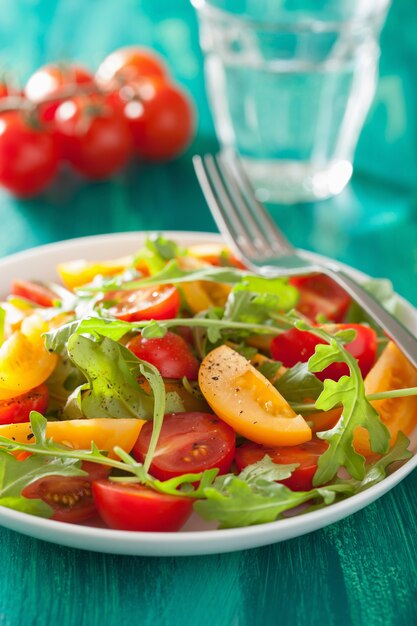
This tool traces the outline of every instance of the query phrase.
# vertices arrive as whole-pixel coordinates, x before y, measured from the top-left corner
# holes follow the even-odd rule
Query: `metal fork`
[[[244,170],[237,158],[231,155],[220,154],[215,157],[211,155],[194,156],[193,161],[196,174],[202,190],[219,230],[230,247],[249,269],[261,275],[272,277],[310,274],[319,272],[327,275],[337,282],[388,335],[399,347],[415,367],[417,367],[417,339],[395,318],[385,309],[363,288],[344,272],[336,262],[312,262],[295,249],[279,230],[263,206],[256,197]]]

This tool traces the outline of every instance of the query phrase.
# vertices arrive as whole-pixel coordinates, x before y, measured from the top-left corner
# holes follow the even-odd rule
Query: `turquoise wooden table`
[[[113,626],[130,623],[148,626],[226,626],[327,625],[406,626],[417,623],[417,472],[381,500],[347,519],[313,534],[264,548],[217,556],[163,559],[105,555],[65,548],[0,529],[2,562],[0,572],[0,626],[59,624],[63,626]],[[195,24],[191,9],[183,0],[160,2],[56,0],[34,3],[5,0],[2,4],[0,27],[3,61],[26,77],[39,63],[64,55],[95,65],[103,55],[119,45],[137,42],[154,45],[169,58],[173,71],[190,88],[199,106],[199,134],[191,151],[176,162],[162,166],[143,166],[136,164],[110,182],[92,185],[64,176],[44,197],[23,203],[0,192],[0,256],[55,240],[98,233],[148,229],[215,230],[214,226],[194,178],[190,161],[191,152],[214,149],[215,141],[205,98]],[[398,291],[417,305],[417,235],[415,103],[407,72],[398,84],[396,73],[404,70],[403,58],[415,59],[416,52],[393,45],[397,27],[412,4],[398,0],[384,32],[382,79],[375,105],[361,139],[357,157],[357,173],[350,188],[332,201],[290,208],[270,207],[273,215],[296,245],[336,257],[373,275],[390,277]],[[416,17],[413,13],[404,28],[415,26]],[[403,36],[403,46],[411,45],[411,37]]]

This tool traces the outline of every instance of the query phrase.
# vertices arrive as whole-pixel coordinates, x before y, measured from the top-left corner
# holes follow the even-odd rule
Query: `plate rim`
[[[26,513],[0,507],[0,524],[8,528],[36,538],[71,547],[107,553],[152,556],[183,556],[230,552],[262,546],[300,536],[324,527],[360,510],[386,493],[413,471],[417,464],[417,453],[391,475],[365,491],[325,508],[302,515],[257,525],[238,528],[186,531],[171,533],[124,531],[73,524],[32,516]],[[196,231],[167,231],[155,229],[151,231],[130,231],[118,233],[83,236],[37,246],[0,258],[0,273],[5,269],[29,258],[36,258],[63,251],[67,253],[74,252],[82,245],[97,242],[101,244],[139,240],[152,233],[157,232],[180,241],[195,238],[199,241],[223,242],[219,233]],[[417,323],[417,310],[406,300],[400,296],[401,305],[407,315]],[[358,279],[366,279],[368,275],[339,261],[333,261]],[[320,255],[302,250],[302,254],[311,259],[327,258]]]

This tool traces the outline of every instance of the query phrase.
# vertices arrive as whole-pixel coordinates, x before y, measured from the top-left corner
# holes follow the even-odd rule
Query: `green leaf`
[[[154,401],[153,418],[153,426],[152,433],[147,452],[144,464],[144,471],[148,472],[153,457],[155,453],[156,448],[162,426],[165,412],[165,388],[163,380],[159,372],[156,367],[143,361],[140,365],[140,372],[150,384],[153,394]]]
[[[267,360],[260,364],[257,368],[259,372],[269,380],[274,379],[277,375],[282,366],[282,363],[277,361]],[[250,360],[251,356],[245,357]]]
[[[224,490],[218,490],[214,487],[209,487],[204,490],[205,500],[199,500],[194,505],[195,511],[205,519],[218,521],[221,528],[241,527],[275,521],[280,514],[297,506],[311,499],[311,495],[304,492],[293,492],[285,486],[279,483],[269,483],[269,489],[257,491],[246,482],[238,477],[231,477]]]
[[[52,352],[61,353],[63,352],[71,335],[75,333],[80,325],[80,320],[75,320],[63,325],[56,329],[48,332],[43,335],[45,343],[45,347],[48,351]]]
[[[141,333],[143,338],[149,339],[154,338],[161,338],[165,336],[168,330],[162,326],[157,322],[155,320],[151,320],[143,329]]]
[[[110,417],[115,418],[132,418],[151,419],[153,414],[153,398],[144,392],[136,380],[141,374],[141,366],[143,362],[124,346],[106,337],[93,341],[81,335],[72,335],[68,341],[68,354],[72,361],[81,371],[88,381],[89,389],[83,393],[81,403],[83,415],[88,418]]]
[[[243,277],[242,281],[235,285],[228,298],[225,308],[224,320],[226,320],[260,324],[267,320],[271,319],[271,314],[275,314],[280,310],[287,311],[294,308],[298,300],[298,292],[293,286],[288,284],[288,280],[281,278],[272,278],[270,279],[251,275],[247,275]]]
[[[139,289],[145,287],[167,284],[179,284],[185,282],[191,282],[199,280],[220,282],[230,284],[238,283],[248,273],[234,268],[226,268],[210,266],[201,268],[194,270],[182,270],[177,260],[173,259],[167,263],[163,269],[152,276],[138,280],[126,281],[122,278],[114,279],[110,282],[95,286],[94,284],[88,286],[82,287],[77,290],[78,295],[87,295],[92,293],[119,290],[130,290]]]
[[[270,482],[283,480],[290,477],[292,473],[299,465],[298,463],[292,464],[278,464],[273,462],[270,456],[266,454],[261,460],[244,468],[239,475],[239,479],[245,481],[250,485],[259,486],[261,480],[264,481]]]
[[[309,371],[307,363],[298,363],[287,371],[273,384],[288,402],[303,402],[307,399],[316,400],[323,389],[323,384],[313,373]]]
[[[53,509],[41,499],[29,499],[22,496],[16,496],[14,497],[8,497],[0,498],[0,506],[16,510],[28,514],[46,518],[50,518],[53,513]]]
[[[413,453],[408,448],[410,442],[408,438],[400,431],[397,436],[395,444],[392,447],[387,454],[382,457],[368,469],[364,478],[361,482],[358,490],[364,490],[384,479],[390,466],[394,463],[405,461],[412,457]]]
[[[313,485],[321,485],[330,481],[337,473],[340,467],[344,467],[353,478],[360,480],[365,477],[365,460],[363,456],[355,451],[353,447],[353,438],[356,427],[361,426],[369,431],[371,449],[377,453],[384,454],[389,448],[389,432],[381,420],[378,413],[366,398],[364,383],[357,360],[344,349],[343,342],[351,340],[351,335],[341,334],[331,335],[323,330],[310,326],[303,322],[295,325],[301,330],[311,332],[328,343],[318,344],[314,354],[308,361],[309,370],[315,372],[323,371],[326,367],[335,362],[345,362],[349,368],[350,375],[341,377],[337,382],[329,379],[325,380],[323,390],[316,402],[316,409],[326,411],[342,404],[342,414],[336,425],[330,430],[318,433],[319,437],[329,442],[329,446],[325,453],[319,458],[318,468],[313,481]]]
[[[86,472],[80,469],[80,461],[76,459],[46,458],[32,455],[23,461],[19,461],[11,454],[4,449],[0,449],[0,498],[20,496],[22,491],[25,487],[41,478],[53,475],[72,476],[79,476],[86,475]]]

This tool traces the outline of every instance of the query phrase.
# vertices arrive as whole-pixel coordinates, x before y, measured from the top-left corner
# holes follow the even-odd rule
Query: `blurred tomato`
[[[110,176],[126,164],[132,152],[132,140],[128,125],[119,110],[113,106],[107,97],[97,94],[89,96],[78,96],[67,100],[60,104],[55,115],[55,128],[63,156],[80,172],[90,179],[101,179]]]
[[[56,96],[59,97],[59,93],[64,87],[79,86],[84,87],[89,86],[94,87],[94,78],[90,71],[80,65],[71,63],[57,63],[46,65],[38,69],[29,79],[25,87],[24,94],[29,100],[35,103],[41,103]],[[43,121],[47,122],[51,122],[60,103],[59,98],[55,101],[51,101],[40,107],[40,114]]]
[[[0,184],[6,187],[13,193],[21,197],[30,197],[42,191],[52,180],[57,170],[59,159],[59,153],[54,137],[47,131],[37,128],[32,119],[20,111],[8,111],[0,114]]]
[[[112,87],[115,88],[126,83],[150,76],[155,76],[163,78],[167,76],[167,71],[161,59],[152,51],[148,49],[140,47],[133,46],[119,49],[108,55],[98,68],[96,75],[96,80],[99,85],[104,88]]]
[[[131,131],[136,152],[142,157],[149,160],[160,161],[174,158],[184,150],[192,139],[195,128],[195,118],[193,105],[186,93],[177,86],[167,82],[160,78],[151,77],[125,86],[117,93],[113,95],[113,101],[122,109]]]

